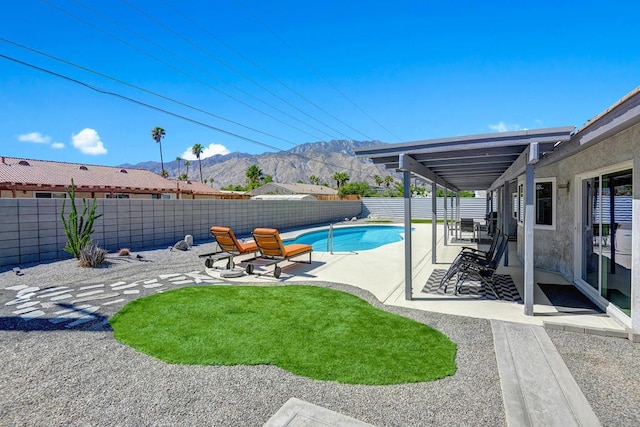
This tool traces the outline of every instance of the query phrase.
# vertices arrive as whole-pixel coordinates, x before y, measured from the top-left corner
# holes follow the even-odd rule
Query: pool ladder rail
[[[329,254],[333,254],[333,224],[330,224],[327,240],[327,251],[331,253]]]

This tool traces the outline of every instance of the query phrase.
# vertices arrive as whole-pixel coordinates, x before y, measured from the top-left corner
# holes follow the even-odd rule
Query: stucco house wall
[[[576,198],[580,197],[581,188],[575,188],[575,175],[584,173],[612,166],[626,161],[633,160],[634,175],[633,180],[634,188],[633,197],[635,206],[640,198],[640,147],[640,124],[637,124],[608,138],[597,144],[561,161],[540,167],[535,169],[535,178],[547,178],[556,177],[556,186],[569,183],[568,188],[556,188],[556,225],[555,230],[534,229],[534,243],[535,263],[536,267],[559,272],[568,279],[573,281],[574,244],[575,222],[575,208]],[[518,254],[521,258],[524,251],[524,228],[519,224],[518,229]],[[638,212],[634,210],[634,220],[637,224]],[[520,176],[519,182],[524,182],[524,176]]]

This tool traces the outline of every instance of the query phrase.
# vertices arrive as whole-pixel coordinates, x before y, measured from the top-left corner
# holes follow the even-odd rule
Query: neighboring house
[[[498,228],[517,238],[517,254],[524,263],[524,312],[529,315],[534,315],[534,267],[555,271],[567,278],[583,293],[613,317],[636,333],[640,333],[640,172],[640,86],[579,129],[567,127],[455,137],[371,147],[356,150],[357,155],[402,172],[405,180],[415,177],[431,182],[432,188],[441,187],[457,192],[465,190],[487,190],[488,211],[496,211]],[[412,299],[411,281],[405,284],[405,298]],[[411,263],[407,263],[407,277],[411,277]],[[411,208],[405,214],[405,221],[410,221]],[[437,255],[433,246],[431,256],[435,263]],[[410,244],[404,255],[410,257]]]
[[[287,184],[270,182],[252,190],[251,192],[251,196],[266,195],[319,195],[330,196],[337,195],[338,191],[329,187],[310,184],[295,183],[291,184]]]
[[[165,198],[169,199],[184,198],[214,198],[222,193],[199,182],[169,180],[147,170],[39,160],[16,158],[1,156],[0,161],[0,198],[66,198],[65,187],[69,187],[73,178],[77,197],[114,198],[149,198],[156,199]]]

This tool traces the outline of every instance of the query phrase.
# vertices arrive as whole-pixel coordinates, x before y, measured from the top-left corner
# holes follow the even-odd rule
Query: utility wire
[[[206,82],[145,51],[85,20],[57,5],[47,0],[41,0],[42,2],[55,9],[110,37],[117,41],[165,66],[193,80],[198,82],[211,89],[239,103],[244,106],[268,117],[286,126],[308,135],[320,141],[324,139],[284,121],[275,116],[260,109]],[[272,106],[271,107],[294,119],[310,127],[312,127],[276,107]],[[256,98],[247,92],[242,92],[253,98]],[[331,137],[332,136],[322,131],[321,132]],[[176,55],[169,51],[172,55]],[[167,52],[168,50],[163,48]]]
[[[331,87],[351,104],[365,115],[378,126],[386,131],[400,142],[403,140],[378,121],[357,104],[322,74],[308,61],[303,57],[281,37],[263,21],[245,4],[240,0],[235,1],[242,7],[259,23],[263,26],[277,39],[305,64],[311,71],[315,73]]]
[[[326,123],[309,114],[295,105],[237,69],[220,58],[214,55],[206,49],[184,36],[179,32],[173,29],[163,22],[134,5],[129,0],[120,0],[124,3],[151,21],[162,27],[167,31],[173,34],[192,46],[238,75],[247,80],[279,100],[302,114],[328,128],[340,135],[348,139],[352,139],[350,137]],[[321,130],[306,124],[319,132]]]
[[[187,108],[191,109],[233,124],[263,135],[280,140],[294,146],[298,145],[289,140],[277,136],[245,125],[230,119],[223,117],[202,109],[158,93],[119,79],[80,65],[35,49],[4,38],[0,36],[0,41],[16,46],[20,48],[56,61],[93,74],[112,81],[152,95]]]
[[[135,99],[121,94],[103,89],[74,78],[59,73],[0,53],[0,57],[25,66],[54,76],[82,86],[99,93],[116,97],[126,101],[169,115],[212,130],[221,133],[279,152],[285,151],[278,147],[232,132],[203,122]],[[309,161],[314,161],[336,168],[343,169],[343,167],[329,163],[325,161],[307,157],[301,154],[288,151],[287,152],[304,160]],[[360,172],[353,168],[346,169],[356,172]]]
[[[190,17],[186,15],[172,5],[166,0],[161,0],[166,6],[198,28],[203,32],[259,70],[264,74],[279,84],[283,87],[296,95],[300,98],[327,115],[355,132],[370,140],[375,140],[363,132],[355,128],[329,112],[320,106],[283,82],[278,78],[263,67],[227,43],[222,39],[211,32],[202,25]]]

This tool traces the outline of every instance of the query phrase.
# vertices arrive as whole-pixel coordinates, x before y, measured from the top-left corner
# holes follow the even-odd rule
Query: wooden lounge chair
[[[258,248],[255,242],[253,241],[243,243],[238,240],[230,227],[212,226],[210,230],[220,249],[220,251],[212,253],[200,255],[200,257],[207,257],[204,264],[209,268],[214,268],[214,263],[219,260],[223,259],[227,259],[227,269],[230,269],[234,267],[234,263],[233,259],[235,256],[258,252]]]
[[[258,263],[262,266],[276,265],[272,273],[275,278],[279,278],[282,270],[278,263],[284,261],[311,263],[311,258],[312,246],[304,244],[294,244],[284,245],[280,237],[278,230],[267,228],[256,228],[253,232],[253,236],[261,255],[250,260],[246,268],[247,274],[253,274],[255,267]],[[309,254],[309,261],[295,261],[291,259]],[[251,261],[259,261],[255,264]]]

